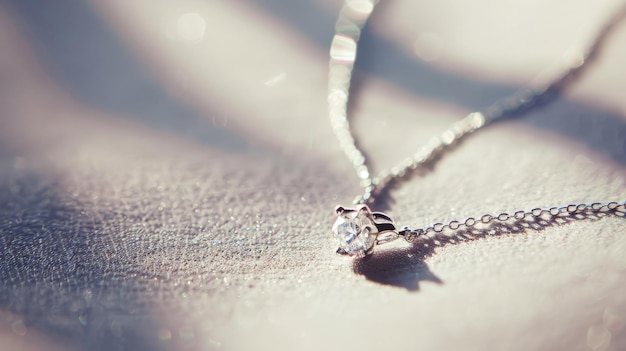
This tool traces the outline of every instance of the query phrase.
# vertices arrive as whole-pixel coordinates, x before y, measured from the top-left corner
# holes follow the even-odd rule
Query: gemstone
[[[370,235],[370,228],[371,222],[367,217],[366,212],[360,211],[351,211],[338,216],[332,228],[333,233],[338,243],[340,249],[351,255],[364,253],[372,247],[375,237],[374,235]]]

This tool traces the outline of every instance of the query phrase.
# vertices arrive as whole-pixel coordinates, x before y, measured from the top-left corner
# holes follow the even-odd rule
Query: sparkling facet
[[[365,213],[358,211],[359,212],[350,213],[347,217],[339,215],[332,228],[333,233],[338,243],[340,249],[351,255],[364,253],[371,248],[373,242],[373,238],[367,225],[371,223],[370,222]]]
[[[334,230],[337,236],[340,240],[348,244],[352,243],[361,231],[356,227],[354,223],[347,222],[342,218],[337,220]]]

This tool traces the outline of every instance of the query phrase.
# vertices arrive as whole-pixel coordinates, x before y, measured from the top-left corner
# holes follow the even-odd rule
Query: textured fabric
[[[131,1],[43,3],[17,0],[0,4],[0,321],[0,349],[155,350],[318,350],[322,349],[475,350],[622,350],[626,348],[626,219],[615,216],[583,216],[538,222],[532,228],[516,224],[410,243],[399,242],[379,247],[371,257],[351,259],[335,255],[336,246],[330,234],[335,204],[348,205],[360,191],[356,177],[334,138],[326,116],[327,54],[339,1],[173,2]],[[584,47],[592,32],[616,9],[615,2],[529,1],[481,1],[477,3],[382,1],[363,35],[350,108],[352,128],[375,171],[398,163],[452,122],[512,92],[562,60],[563,53]],[[422,226],[441,221],[579,202],[626,200],[626,77],[622,66],[626,59],[626,24],[621,21],[593,62],[563,93],[522,117],[497,123],[473,135],[382,197],[375,209],[387,211],[400,225]],[[435,33],[442,44],[427,44],[440,46],[437,61],[423,61],[423,33]],[[204,32],[185,32],[200,25],[180,20],[185,13],[199,14],[206,27]]]

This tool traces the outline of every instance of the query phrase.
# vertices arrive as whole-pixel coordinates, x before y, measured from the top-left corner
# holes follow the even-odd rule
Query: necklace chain
[[[414,154],[393,167],[383,170],[374,178],[369,170],[363,153],[356,145],[355,140],[351,132],[347,114],[350,83],[357,51],[357,45],[362,28],[374,9],[375,0],[362,0],[358,1],[347,1],[340,13],[330,51],[329,90],[329,116],[331,125],[343,151],[352,164],[364,190],[364,194],[355,199],[354,203],[373,203],[376,195],[396,180],[406,177],[413,170],[423,165],[461,139],[493,122],[522,112],[534,106],[544,98],[558,90],[584,66],[591,56],[595,54],[600,44],[612,27],[624,15],[621,10],[599,30],[586,51],[565,63],[563,71],[554,79],[549,82],[521,88],[513,94],[496,102],[480,112],[472,112],[462,119],[453,123],[438,136],[432,138]]]
[[[330,50],[329,79],[329,93],[328,97],[330,123],[343,151],[354,167],[364,193],[354,200],[355,205],[373,203],[381,191],[433,159],[461,139],[495,121],[514,115],[519,115],[560,89],[583,68],[592,56],[597,52],[600,45],[611,29],[626,14],[626,8],[619,11],[599,29],[590,44],[585,51],[564,63],[560,73],[547,83],[531,84],[520,89],[512,95],[497,101],[482,111],[472,112],[462,119],[453,123],[439,135],[432,138],[414,154],[393,167],[384,170],[373,177],[368,168],[364,154],[357,146],[347,117],[350,83],[357,52],[357,44],[363,27],[373,12],[376,0],[347,0],[340,12]],[[421,235],[436,234],[449,230],[467,229],[479,225],[485,225],[494,221],[525,220],[531,219],[536,220],[591,213],[612,213],[622,217],[626,217],[625,203],[610,202],[606,203],[576,204],[546,209],[537,208],[529,211],[518,211],[512,214],[501,213],[494,216],[486,214],[476,219],[471,217],[462,222],[454,220],[447,223],[438,223],[419,229],[412,229],[405,227],[396,231],[396,235],[377,236],[376,243],[383,243],[401,236],[410,241]]]
[[[537,208],[527,211],[517,211],[512,214],[504,212],[494,216],[489,214],[485,214],[478,218],[470,217],[461,222],[454,220],[447,223],[437,223],[423,228],[413,229],[405,227],[399,231],[399,235],[404,237],[409,242],[422,235],[436,235],[447,230],[458,230],[463,228],[468,229],[481,225],[486,225],[492,222],[507,222],[511,220],[520,221],[525,221],[525,223],[530,223],[538,221],[569,217],[586,214],[588,215],[609,214],[615,215],[621,217],[626,217],[626,201],[621,203],[613,202],[606,203],[574,204],[546,209]],[[386,242],[382,240],[378,240],[378,244]]]

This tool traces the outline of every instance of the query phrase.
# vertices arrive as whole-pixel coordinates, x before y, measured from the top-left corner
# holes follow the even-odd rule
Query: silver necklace
[[[617,202],[581,204],[573,204],[545,209],[536,208],[529,211],[518,211],[513,213],[485,214],[476,218],[471,217],[461,221],[454,220],[447,223],[438,223],[422,228],[412,229],[408,227],[399,228],[389,216],[380,212],[372,212],[369,207],[382,190],[408,175],[463,138],[492,123],[530,108],[549,93],[561,89],[568,79],[584,67],[587,59],[597,51],[598,45],[622,15],[621,11],[600,29],[585,52],[573,62],[566,64],[563,71],[557,78],[542,86],[524,87],[511,96],[498,101],[483,111],[473,112],[450,126],[438,136],[434,137],[413,155],[394,167],[384,170],[374,177],[370,174],[363,152],[357,147],[348,122],[347,111],[351,75],[356,57],[357,45],[363,26],[373,12],[376,0],[346,0],[340,12],[330,50],[329,85],[329,116],[331,125],[343,151],[354,167],[364,193],[354,200],[352,209],[337,205],[335,210],[337,217],[332,230],[339,246],[337,254],[362,256],[372,253],[376,246],[402,237],[410,243],[420,236],[435,235],[448,231],[487,225],[495,221],[505,222],[512,220],[544,220],[548,217],[554,218],[580,215],[587,213],[603,213],[626,217],[626,202]]]

